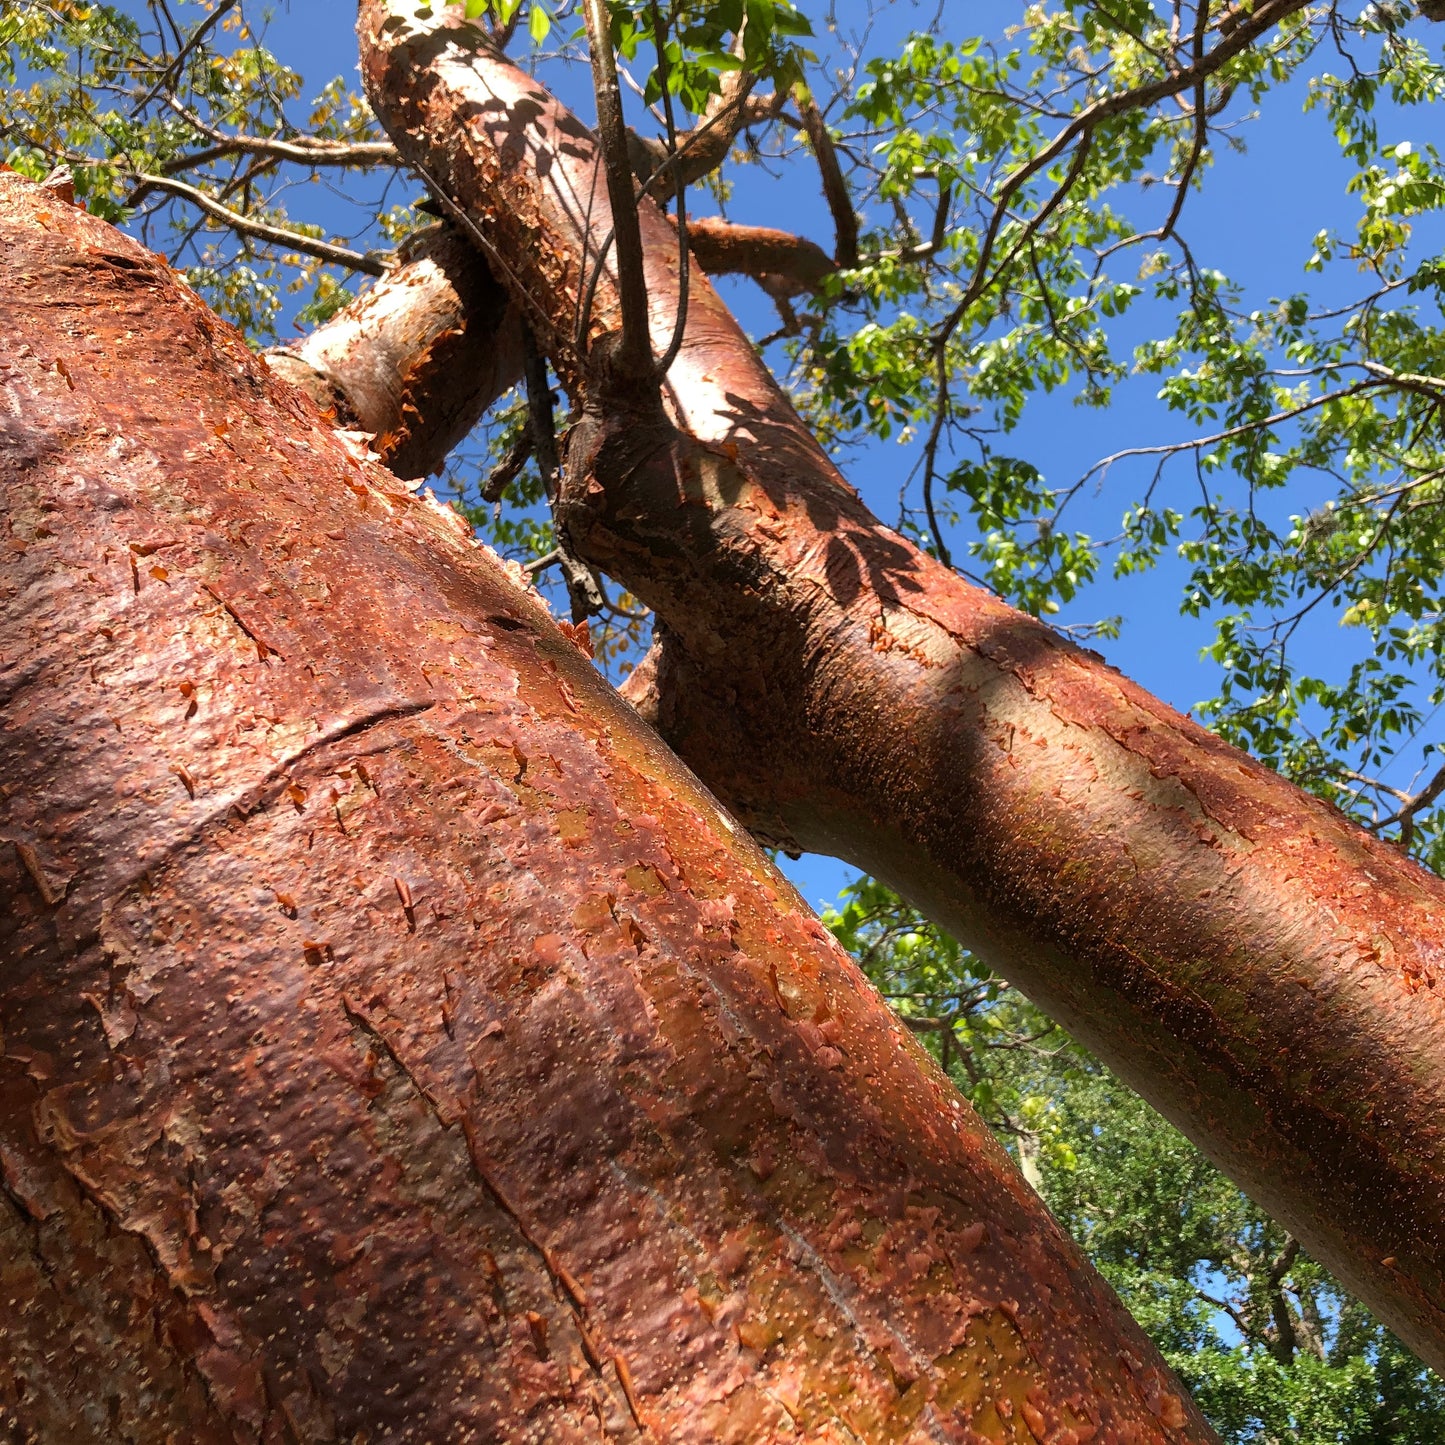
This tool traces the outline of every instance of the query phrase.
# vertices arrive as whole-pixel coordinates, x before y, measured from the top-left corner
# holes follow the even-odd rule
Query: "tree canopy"
[[[1427,110],[1445,80],[1430,7],[1108,3],[992,7],[990,29],[940,8],[802,7],[739,3],[611,5],[612,39],[639,92],[629,120],[658,192],[672,190],[673,152],[722,133],[728,144],[681,190],[701,261],[758,287],[757,340],[826,444],[876,465],[902,531],[1028,611],[1122,650],[1128,621],[1092,610],[1090,584],[1167,569],[1184,615],[1206,621],[1216,687],[1199,711],[1215,729],[1435,868],[1445,866],[1445,779],[1430,731],[1445,693],[1440,641],[1442,323],[1444,175]],[[1440,1387],[1281,1234],[1038,1013],[879,886],[862,882],[834,924],[1031,1171],[1230,1438],[1432,1440],[1445,1435]],[[305,327],[330,317],[436,209],[348,84],[309,75],[243,4],[6,4],[0,17],[9,89],[0,103],[8,164],[39,179],[64,162],[85,205],[165,251],[204,297],[263,345],[286,317]],[[1304,109],[1313,141],[1348,170],[1347,201],[1330,200],[1294,291],[1260,296],[1191,240],[1202,208],[1217,206],[1215,164],[1279,111]],[[470,519],[562,599],[544,470],[520,459],[524,405],[506,404],[446,479]],[[1057,427],[1061,402],[1106,411],[1144,383],[1178,423],[1177,442],[1130,439],[1060,477],[1039,464],[1035,418]],[[585,52],[571,5],[468,5],[549,78]],[[614,677],[630,670],[649,634],[644,608],[603,579],[598,647]],[[806,235],[757,228],[743,201],[759,172],[818,193]],[[1268,247],[1268,216],[1238,217]],[[1107,607],[1129,608],[1127,587],[1111,586]],[[313,179],[341,198],[312,206]]]

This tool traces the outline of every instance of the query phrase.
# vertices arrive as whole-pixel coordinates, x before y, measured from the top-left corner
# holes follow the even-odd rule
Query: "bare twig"
[[[524,376],[527,394],[532,447],[549,501],[556,500],[559,480],[559,465],[552,396],[545,359],[529,329],[523,329]],[[575,556],[560,528],[557,535],[556,559],[562,570],[569,597],[574,625],[600,612],[607,603],[596,575]]]
[[[1181,215],[1194,174],[1207,142],[1209,113],[1207,107],[1206,82],[1202,75],[1195,87],[1193,113],[1193,135],[1186,163],[1178,181],[1172,206],[1164,223],[1158,230],[1158,239],[1163,240],[1173,233]],[[1205,53],[1205,38],[1209,16],[1208,0],[1198,0],[1196,24],[1193,39],[1193,69],[1201,72]]]
[[[681,347],[684,337],[687,317],[690,257],[685,202],[686,184],[682,177],[674,173],[675,219],[678,235],[678,274],[676,311],[673,332],[663,356],[657,362],[653,372],[659,379],[667,374]],[[665,119],[668,151],[671,163],[675,168],[678,140],[671,94],[666,53],[666,34],[657,1],[653,0],[650,6]]]
[[[930,530],[939,559],[947,568],[952,566],[951,555],[944,541],[936,514],[933,493],[938,450],[950,405],[946,346],[941,340],[933,347],[937,382],[937,393],[934,418],[924,447],[924,470],[922,493]]]
[[[1298,406],[1274,413],[1267,417],[1184,442],[1123,449],[1097,461],[1076,482],[1071,492],[1120,460],[1140,456],[1168,456],[1190,451],[1195,451],[1291,420],[1331,402],[1391,384],[1381,380],[1357,382],[1338,391],[1312,398]]]
[[[1378,826],[1382,828],[1396,822],[1400,826],[1399,845],[1407,850],[1413,845],[1415,834],[1414,820],[1418,812],[1434,803],[1445,791],[1445,767],[1442,767],[1418,793],[1411,795],[1394,817],[1385,819]]]
[[[481,498],[488,503],[498,502],[509,485],[519,474],[534,451],[534,441],[529,417],[526,425],[482,485],[480,491]]]
[[[386,267],[382,259],[374,255],[357,252],[345,247],[301,235],[285,228],[256,220],[220,203],[196,187],[171,178],[136,171],[135,179],[146,187],[174,195],[188,201],[238,234],[261,240],[372,276],[385,275]]]
[[[616,247],[621,335],[615,362],[619,370],[639,377],[649,371],[652,363],[648,321],[648,306],[643,253],[632,173],[627,158],[627,142],[606,0],[583,0],[598,118],[597,131],[610,207],[614,242]]]
[[[362,165],[383,163],[401,165],[401,159],[394,145],[387,140],[348,142],[308,136],[286,139],[231,133],[210,125],[173,97],[167,96],[164,103],[200,134],[215,142],[214,149],[200,154],[206,159],[214,159],[225,154],[242,153],[257,154],[280,160],[312,165]],[[183,158],[185,167],[204,162],[193,157]]]
[[[724,94],[694,129],[678,134],[675,157],[661,141],[640,136],[634,131],[628,131],[629,157],[643,193],[661,202],[671,199],[671,185],[694,183],[721,166],[738,134],[749,127],[777,118],[785,98],[775,93],[760,95],[751,93],[757,77],[740,71],[737,82],[729,87],[726,80]]]

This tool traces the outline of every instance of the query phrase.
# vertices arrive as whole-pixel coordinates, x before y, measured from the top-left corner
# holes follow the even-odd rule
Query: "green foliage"
[[[805,62],[813,56],[795,42],[812,34],[811,24],[790,0],[715,0],[701,4],[675,0],[665,5],[611,3],[613,39],[620,56],[630,61],[642,54],[655,56],[657,45],[655,22],[661,20],[668,88],[693,115],[703,115],[709,100],[720,93],[723,75],[745,69],[786,89],[801,80]],[[655,64],[646,77],[643,96],[649,104],[661,98],[662,72]]]
[[[1145,1103],[983,964],[873,880],[858,879],[825,920],[996,1133],[1163,1352],[1223,1438],[1239,1445],[1438,1445],[1445,1440],[1445,1386]]]
[[[815,57],[795,42],[812,34],[811,23],[791,0],[713,0],[702,4],[679,0],[656,4],[609,0],[614,48],[624,61],[653,60],[658,50],[657,21],[662,25],[665,68],[653,64],[646,77],[643,96],[650,105],[662,96],[664,68],[667,88],[694,115],[704,114],[708,101],[721,93],[721,76],[745,69],[786,89],[802,79],[804,62]],[[523,0],[464,0],[467,18],[489,15],[499,27],[509,27],[519,18]],[[556,27],[560,10],[539,0],[528,0],[528,33],[536,46],[545,42]]]

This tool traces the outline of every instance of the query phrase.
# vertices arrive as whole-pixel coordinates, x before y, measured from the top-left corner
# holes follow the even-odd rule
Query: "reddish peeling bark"
[[[1146,1341],[960,1100],[782,879],[463,526],[365,460],[142,247],[9,173],[0,175],[0,503],[5,559],[0,575],[0,1422],[10,1438],[42,1441],[479,1440],[1180,1442],[1213,1438]]]
[[[326,324],[295,343],[265,353],[271,368],[306,392],[318,406],[333,413],[337,425],[375,434],[375,450],[397,476],[416,479],[440,471],[449,452],[467,435],[483,413],[522,373],[521,331],[506,294],[476,258],[472,245],[446,226],[434,226],[411,240],[398,254],[396,267]]]
[[[688,219],[689,248],[702,269],[710,275],[743,274],[765,280],[771,289],[785,295],[799,295],[815,291],[838,266],[817,243],[776,228],[730,223],[714,216]]]
[[[884,878],[1008,975],[1159,1107],[1434,1366],[1445,1367],[1445,1100],[1445,884],[1035,622],[958,578],[873,518],[816,445],[710,286],[694,276],[683,348],[664,383],[665,416],[645,392],[610,379],[605,343],[580,356],[574,344],[576,297],[610,217],[586,129],[454,17],[414,18],[411,6],[362,0],[362,65],[374,106],[403,153],[421,159],[472,212],[534,306],[552,308],[552,358],[586,412],[572,435],[563,515],[575,548],[653,606],[666,626],[649,702],[661,729],[706,781],[762,838],[843,857]],[[677,308],[673,231],[666,217],[641,206],[655,354],[664,348]],[[616,328],[611,278],[601,285],[591,336]]]

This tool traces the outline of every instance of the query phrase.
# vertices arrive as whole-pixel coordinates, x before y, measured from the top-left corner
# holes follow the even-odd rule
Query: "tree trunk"
[[[584,415],[573,431],[562,516],[575,550],[651,604],[664,625],[661,647],[636,695],[685,759],[762,839],[845,858],[887,881],[999,968],[1163,1111],[1435,1367],[1445,1367],[1445,1035],[1445,884],[1142,691],[1095,658],[957,577],[872,517],[810,436],[711,287],[693,274],[684,344],[664,383],[665,415],[647,391],[610,377],[604,335],[616,329],[617,293],[607,269],[581,349],[575,316],[610,216],[591,139],[577,121],[452,14],[361,0],[362,67],[374,106],[402,153],[421,162],[477,220]],[[679,306],[673,227],[646,201],[640,206],[655,354],[664,348]]]
[[[1213,1438],[1153,1350],[971,1113],[782,879],[461,523],[359,455],[141,246],[10,174],[0,175],[0,343],[3,347],[0,832],[0,1426],[14,1440],[823,1441],[1203,1441]]]

